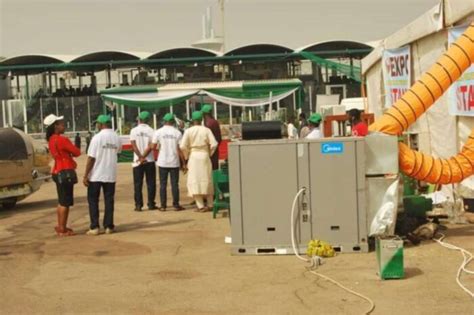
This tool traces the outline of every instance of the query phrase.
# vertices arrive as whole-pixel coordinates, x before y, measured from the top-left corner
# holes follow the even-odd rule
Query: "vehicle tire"
[[[9,200],[11,201],[6,201],[2,203],[3,208],[6,210],[10,210],[14,208],[16,204],[16,200]]]

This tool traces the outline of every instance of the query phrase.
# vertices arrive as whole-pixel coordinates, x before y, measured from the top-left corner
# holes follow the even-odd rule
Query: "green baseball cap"
[[[167,122],[171,122],[175,120],[175,118],[174,114],[170,113],[168,113],[164,115],[163,120],[163,121]]]
[[[147,121],[150,117],[151,116],[149,112],[147,111],[144,111],[140,112],[140,113],[138,117],[141,121]]]
[[[201,112],[207,114],[208,114],[212,113],[212,109],[213,109],[212,105],[208,104],[203,104],[202,109],[201,107]]]
[[[106,124],[111,122],[111,117],[108,115],[102,114],[97,117],[96,122],[102,124]]]
[[[192,113],[192,120],[195,121],[201,121],[203,117],[203,113],[200,111],[196,111]]]
[[[314,123],[316,124],[321,122],[322,118],[322,117],[319,113],[316,113],[312,114],[308,120],[309,122]]]

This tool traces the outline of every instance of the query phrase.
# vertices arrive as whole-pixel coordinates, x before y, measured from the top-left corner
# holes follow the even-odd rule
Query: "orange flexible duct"
[[[392,135],[400,135],[424,113],[462,74],[474,61],[474,23],[473,23],[435,64],[379,119],[369,127],[369,131],[377,131]],[[410,149],[404,144],[399,144],[399,158],[401,171],[411,177],[431,183],[447,184],[459,182],[474,173],[474,130],[459,154],[449,159],[438,159]]]

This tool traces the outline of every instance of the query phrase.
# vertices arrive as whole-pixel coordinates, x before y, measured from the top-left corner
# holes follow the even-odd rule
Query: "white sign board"
[[[383,54],[383,74],[385,93],[385,109],[390,107],[411,87],[411,63],[410,46],[404,46],[404,47],[396,49],[385,50]]]
[[[449,103],[449,111],[451,115],[466,116],[474,116],[474,65],[471,65],[456,82],[452,84],[448,91]],[[459,37],[460,37],[467,28],[468,27],[457,27],[449,30],[448,35],[448,41],[450,46]]]

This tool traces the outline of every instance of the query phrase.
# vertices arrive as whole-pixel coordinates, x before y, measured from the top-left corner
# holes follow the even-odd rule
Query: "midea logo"
[[[323,143],[321,147],[321,153],[326,154],[336,154],[343,153],[344,146],[342,142],[333,142],[331,143]]]

